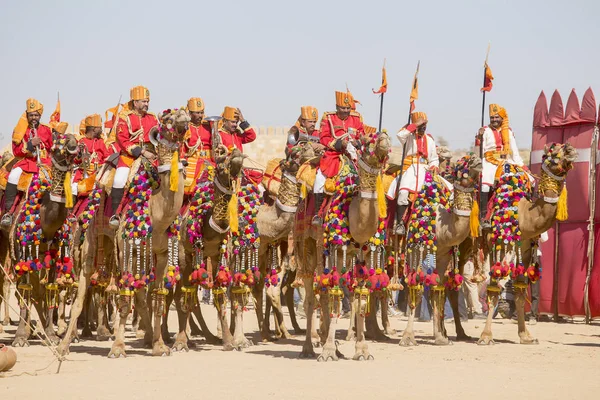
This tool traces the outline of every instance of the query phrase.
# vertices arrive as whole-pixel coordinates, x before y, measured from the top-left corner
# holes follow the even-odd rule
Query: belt
[[[418,164],[428,164],[428,160],[424,158],[420,157],[409,156],[405,158],[404,163],[405,165]]]

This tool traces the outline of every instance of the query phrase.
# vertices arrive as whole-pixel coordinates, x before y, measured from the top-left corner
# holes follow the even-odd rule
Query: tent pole
[[[595,219],[596,175],[596,156],[598,145],[598,134],[599,130],[598,125],[595,125],[591,146],[589,179],[588,183],[589,203],[588,242],[588,250],[587,254],[588,260],[584,293],[584,305],[587,325],[591,322],[591,312],[589,304],[589,286],[595,254],[594,250],[595,242],[595,232],[594,223]]]

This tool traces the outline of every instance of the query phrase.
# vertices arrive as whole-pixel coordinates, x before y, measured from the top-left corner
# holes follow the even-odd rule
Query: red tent
[[[534,109],[531,161],[531,168],[534,173],[539,174],[545,145],[554,142],[569,143],[577,149],[578,157],[574,168],[567,176],[568,201],[569,217],[567,221],[557,222],[549,232],[549,240],[541,245],[542,255],[543,278],[541,284],[540,313],[547,313],[565,316],[585,316],[589,318],[600,317],[600,206],[594,195],[600,188],[600,177],[597,134],[598,130],[597,107],[593,92],[589,88],[584,95],[580,106],[579,99],[572,89],[565,109],[559,91],[554,91],[548,108],[545,93],[541,93]],[[590,238],[590,228],[595,232]]]

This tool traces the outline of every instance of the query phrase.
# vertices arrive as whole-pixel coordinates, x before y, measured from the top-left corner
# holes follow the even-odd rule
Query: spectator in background
[[[539,316],[538,309],[539,311],[540,286],[540,282],[538,279],[536,282],[530,283],[531,299],[531,308],[528,317],[529,324],[533,325],[537,323]],[[541,246],[537,246],[537,260],[540,270],[542,267],[541,257],[542,255]],[[547,231],[541,234],[539,240],[539,244],[546,242],[548,239],[548,235]]]

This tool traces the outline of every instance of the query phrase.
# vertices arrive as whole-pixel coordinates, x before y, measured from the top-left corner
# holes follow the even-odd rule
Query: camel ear
[[[545,145],[544,146],[544,153],[548,153],[548,148],[547,144]]]

